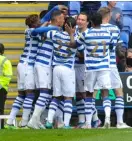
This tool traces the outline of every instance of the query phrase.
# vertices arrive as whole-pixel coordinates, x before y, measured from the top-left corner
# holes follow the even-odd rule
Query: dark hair
[[[87,18],[87,23],[89,21],[89,17],[87,13],[85,12],[80,12],[82,13],[78,14],[78,16],[83,15],[85,15]]]
[[[29,25],[29,28],[31,28],[35,26],[36,24],[37,22],[38,24],[39,16],[37,14],[34,14],[30,15],[26,18],[25,23],[28,27]]]
[[[67,25],[72,27],[73,29],[76,25],[76,20],[72,17],[67,17],[65,20],[64,26],[66,23]]]
[[[52,12],[51,17],[51,21],[54,21],[56,17],[61,15],[63,13],[59,10],[55,10],[57,11]]]
[[[4,54],[4,46],[1,42],[0,45],[0,54]]]
[[[40,19],[41,19],[46,15],[47,11],[48,10],[45,10],[41,11],[39,15]]]
[[[94,26],[100,26],[102,23],[102,17],[100,13],[94,13],[91,17],[91,21]]]

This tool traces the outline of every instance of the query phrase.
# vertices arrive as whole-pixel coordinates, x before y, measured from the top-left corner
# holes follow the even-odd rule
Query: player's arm
[[[110,33],[111,38],[109,48],[111,50],[113,50],[114,44],[112,33]]]
[[[57,27],[41,27],[34,29],[31,33],[32,36],[36,36],[38,34],[42,34],[47,32],[51,30],[59,30],[59,28]]]
[[[5,80],[4,84],[6,82],[7,87],[8,86],[11,80],[13,73],[12,69],[12,65],[10,61],[8,60],[7,59],[3,66],[3,75]]]
[[[121,29],[123,28],[123,14],[121,9],[119,9],[118,19],[117,17],[116,21],[116,25]]]
[[[75,38],[74,34],[75,34],[75,28],[72,28],[71,26],[65,25],[65,29],[68,33],[70,37],[70,46],[71,48],[77,48],[78,46],[81,46],[83,44],[83,41],[81,43],[80,42],[78,43],[78,41],[79,39],[77,40]],[[80,37],[81,38],[81,37]],[[83,40],[83,39],[82,39]]]
[[[48,22],[50,21],[51,17],[51,15],[54,11],[59,10],[67,10],[69,9],[65,6],[61,5],[58,5],[54,7],[41,19],[41,23]]]
[[[79,46],[77,48],[78,52],[78,56],[80,59],[84,58],[84,49],[85,49],[84,45]]]
[[[84,53],[82,52],[77,52],[77,54],[76,54],[79,59],[83,59],[84,57]]]

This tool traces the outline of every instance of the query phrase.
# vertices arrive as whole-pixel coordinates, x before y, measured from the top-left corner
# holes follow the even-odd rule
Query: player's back
[[[41,36],[41,45],[39,46],[37,54],[36,61],[35,63],[46,67],[51,67],[52,63],[53,55],[53,50],[54,46],[53,48],[53,42],[50,38],[46,38],[45,35],[43,36]],[[56,31],[57,30],[53,30],[50,32],[48,33],[52,33],[53,31],[53,35]],[[49,27],[55,27],[57,26],[52,25],[49,25]]]
[[[111,32],[113,39],[114,44],[112,45],[114,45],[112,50],[110,50],[110,67],[116,67],[116,54],[115,50],[117,45],[117,43],[120,37],[120,30],[117,26],[107,23],[109,24],[102,24],[101,27],[103,29],[105,29]]]
[[[38,64],[42,65],[43,66],[50,67],[52,63],[53,48],[53,45],[52,40],[48,39],[44,39],[44,37],[41,37],[41,42],[38,48],[38,50],[35,63]]]
[[[77,49],[73,48],[70,47],[70,37],[68,33],[66,32],[57,32],[54,37],[53,39],[54,49],[53,65],[62,65],[66,66],[70,68],[73,68],[74,67],[75,55]]]
[[[85,53],[85,58],[86,70],[92,71],[107,70],[109,69],[109,57],[110,59],[109,52],[109,47],[112,41],[110,32],[106,30],[99,28],[92,28],[86,33],[84,33],[85,40],[84,42],[85,46],[85,50],[84,55]]]
[[[33,28],[27,28],[25,31],[25,46],[23,52],[23,53],[20,57],[20,62],[23,63],[23,62],[27,62],[32,65],[34,65],[37,53],[38,46],[39,42],[39,36],[38,35],[36,36],[31,36],[32,29],[33,30],[35,29]]]

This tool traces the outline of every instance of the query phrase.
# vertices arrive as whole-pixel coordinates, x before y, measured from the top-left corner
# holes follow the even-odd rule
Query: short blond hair
[[[103,7],[99,9],[98,12],[99,13],[101,14],[102,18],[103,18],[107,17],[110,13],[111,12],[109,8],[107,7]]]

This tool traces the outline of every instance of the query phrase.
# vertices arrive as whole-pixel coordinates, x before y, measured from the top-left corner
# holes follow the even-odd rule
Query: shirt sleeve
[[[85,48],[84,45],[79,46],[77,48],[78,52],[83,52]]]
[[[13,74],[11,62],[8,60],[6,60],[3,66],[3,77],[6,77],[3,79],[6,79],[7,85],[8,85],[11,79]]]
[[[55,36],[57,33],[57,31],[53,30],[52,31],[48,31],[46,34],[46,37],[52,40],[54,40]]]
[[[51,30],[59,30],[59,28],[57,27],[41,27],[34,29],[31,33],[32,36],[36,36],[37,34],[41,34],[47,32]]]
[[[121,29],[123,28],[123,16],[122,11],[123,10],[119,9],[120,16],[120,20],[118,21],[116,21],[117,26]]]

